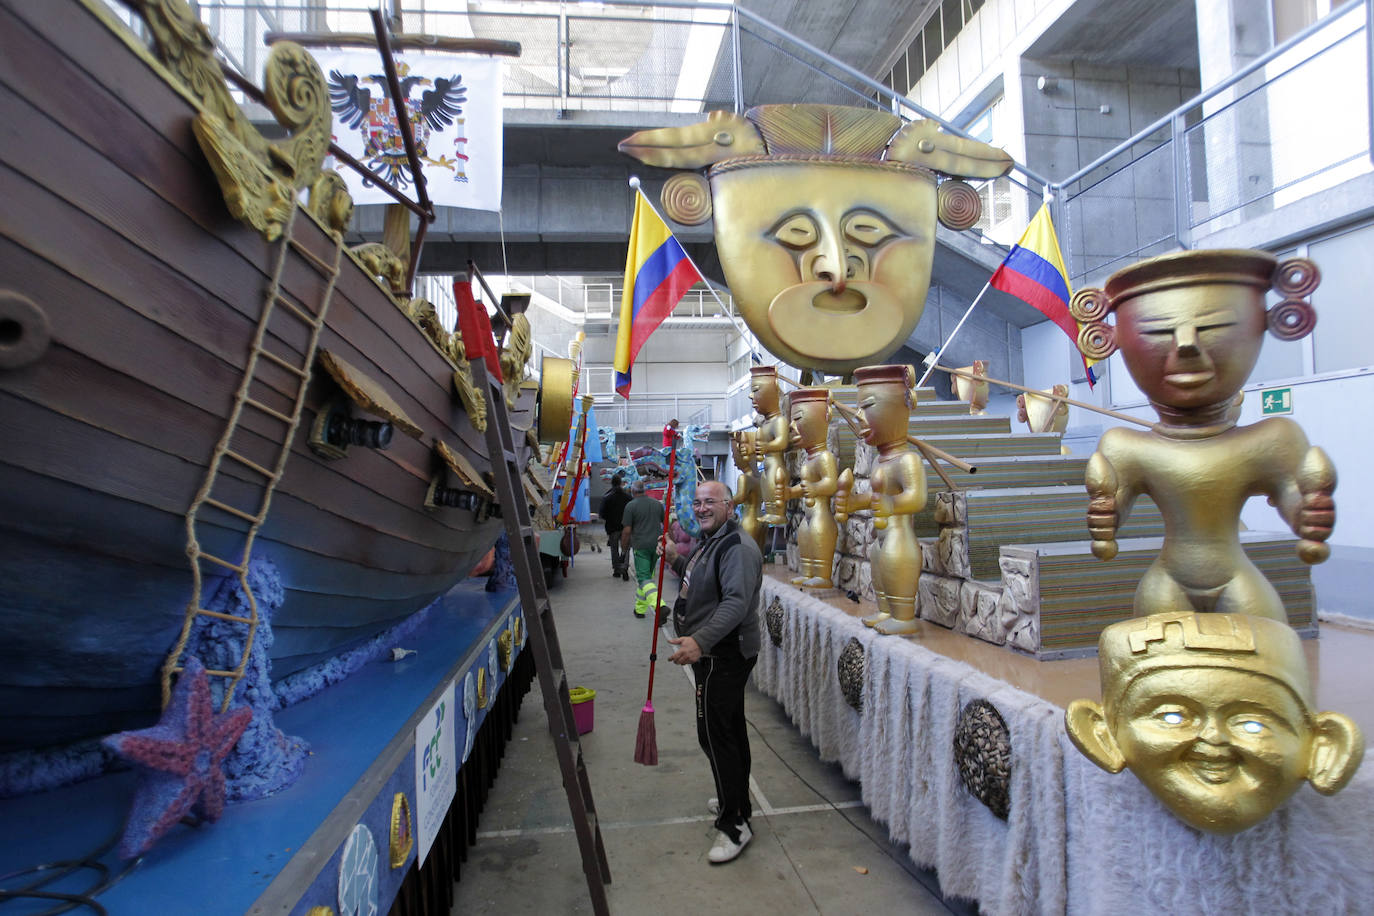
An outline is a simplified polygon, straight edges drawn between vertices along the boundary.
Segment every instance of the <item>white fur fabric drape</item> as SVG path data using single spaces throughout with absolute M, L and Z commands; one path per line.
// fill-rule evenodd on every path
M 858 620 L 790 586 L 765 578 L 760 615 L 776 596 L 785 607 L 782 647 L 775 647 L 765 633 L 755 675 L 756 687 L 778 700 L 826 761 L 838 762 L 848 776 L 861 782 L 863 799 L 894 840 L 908 844 L 913 862 L 936 869 L 945 895 L 976 900 L 987 914 L 1208 913 L 1374 913 L 1374 768 L 1365 767 L 1339 796 L 1324 799 L 1307 787 L 1266 822 L 1235 837 L 1218 837 L 1196 831 L 1171 816 L 1128 771 L 1114 776 L 1099 770 L 1073 748 L 1063 730 L 1063 709 L 908 640 L 878 636 Z M 1002 822 L 962 787 L 953 756 L 953 738 L 961 708 L 977 698 L 994 704 L 1009 728 L 1012 752 L 1009 818 Z M 837 679 L 838 656 L 852 637 L 865 647 L 864 707 L 861 715 L 846 705 Z

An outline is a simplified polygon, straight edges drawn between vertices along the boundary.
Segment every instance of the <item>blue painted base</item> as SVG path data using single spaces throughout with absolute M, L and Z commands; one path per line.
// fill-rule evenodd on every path
M 337 882 L 338 847 L 357 821 L 381 824 L 373 830 L 378 852 L 380 904 L 384 913 L 408 867 L 389 868 L 388 832 L 376 816 L 383 807 L 389 819 L 393 793 L 404 790 L 414 808 L 413 725 L 448 681 L 458 680 L 457 714 L 462 720 L 464 675 L 485 664 L 489 696 L 495 697 L 506 676 L 494 662 L 496 636 L 520 613 L 515 592 L 485 593 L 481 579 L 455 586 L 402 647 L 418 650 L 399 662 L 379 661 L 365 666 L 346 681 L 277 714 L 277 726 L 308 741 L 311 748 L 301 779 L 274 797 L 230 805 L 216 824 L 174 827 L 126 876 L 96 899 L 114 913 L 190 913 L 233 916 L 247 912 L 281 873 L 285 879 L 272 888 L 271 898 L 279 902 L 294 892 L 302 909 L 317 904 L 338 905 L 331 899 L 305 900 L 311 887 L 319 894 Z M 92 853 L 121 830 L 134 790 L 134 774 L 125 771 L 50 792 L 0 801 L 0 875 Z M 86 870 L 47 886 L 43 890 L 81 893 L 99 880 Z M 36 912 L 53 905 L 51 900 L 7 905 L 6 913 Z M 490 703 L 463 725 L 475 730 L 491 707 Z M 116 874 L 122 866 L 109 852 L 102 859 Z M 12 889 L 26 880 L 8 879 L 1 886 Z M 378 759 L 389 762 L 386 773 L 376 772 Z M 459 728 L 458 749 L 462 755 L 464 732 Z

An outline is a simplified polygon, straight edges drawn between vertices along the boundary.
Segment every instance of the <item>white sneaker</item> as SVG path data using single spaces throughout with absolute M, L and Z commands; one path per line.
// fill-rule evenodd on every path
M 711 864 L 724 864 L 737 858 L 752 838 L 752 833 L 747 823 L 741 825 L 739 829 L 740 837 L 738 842 L 733 841 L 726 832 L 718 832 L 716 840 L 708 854 L 708 858 Z
M 718 817 L 720 813 L 720 807 L 719 798 L 713 797 L 708 799 L 707 808 L 710 815 Z

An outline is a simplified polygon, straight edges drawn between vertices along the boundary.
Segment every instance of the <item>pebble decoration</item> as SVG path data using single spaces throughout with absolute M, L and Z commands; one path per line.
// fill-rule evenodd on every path
M 1010 802 L 1009 792 L 1011 752 L 1009 731 L 1003 719 L 994 706 L 985 700 L 975 700 L 966 705 L 961 712 L 953 741 L 953 748 L 956 765 L 962 782 L 971 795 L 987 806 L 994 815 L 1003 820 L 1008 818 Z
M 838 679 L 844 699 L 855 711 L 862 712 L 863 702 L 863 683 L 866 657 L 863 645 L 856 637 L 852 637 L 840 654 L 837 666 Z

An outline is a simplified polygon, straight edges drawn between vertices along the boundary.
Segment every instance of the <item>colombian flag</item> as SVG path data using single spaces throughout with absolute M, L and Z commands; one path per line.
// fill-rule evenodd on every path
M 1040 208 L 1019 240 L 992 276 L 990 285 L 1030 304 L 1061 328 L 1077 346 L 1080 327 L 1068 309 L 1072 293 L 1048 205 Z M 1098 361 L 1083 359 L 1090 387 L 1098 379 L 1094 368 Z
M 631 368 L 635 358 L 647 338 L 668 316 L 687 291 L 698 282 L 703 282 L 702 277 L 666 224 L 647 201 L 638 189 L 628 247 L 615 360 L 615 389 L 623 397 L 628 398 L 631 384 Z

